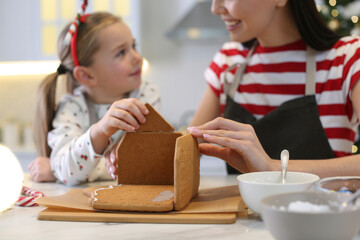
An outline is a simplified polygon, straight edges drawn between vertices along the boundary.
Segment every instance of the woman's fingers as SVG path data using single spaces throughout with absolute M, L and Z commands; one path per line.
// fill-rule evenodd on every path
M 245 135 L 240 133 L 238 134 L 231 132 L 227 133 L 229 134 L 225 134 L 222 136 L 204 134 L 204 138 L 207 142 L 215 144 L 232 149 L 240 153 L 240 154 L 248 150 L 249 150 L 249 146 L 252 146 L 252 143 L 248 139 L 241 137 Z M 223 136 L 226 135 L 228 136 Z
M 226 150 L 226 148 L 214 145 L 214 144 L 205 143 L 201 143 L 200 145 L 199 143 L 199 150 L 201 154 L 203 154 L 214 157 L 220 158 L 224 160 L 226 160 L 224 155 L 227 155 Z
M 230 165 L 241 172 L 247 172 L 249 171 L 245 162 L 244 162 L 242 157 L 235 151 L 231 149 L 230 148 L 217 146 L 213 144 L 205 143 L 203 143 L 199 145 L 199 149 L 200 153 L 210 156 L 216 157 L 222 159 L 228 163 Z
M 202 125 L 197 127 L 189 127 L 188 129 L 191 134 L 196 137 L 201 137 L 205 133 L 210 133 L 209 130 L 213 130 L 232 131 L 247 131 L 251 130 L 251 126 L 247 124 L 244 124 L 220 117 L 217 118 Z

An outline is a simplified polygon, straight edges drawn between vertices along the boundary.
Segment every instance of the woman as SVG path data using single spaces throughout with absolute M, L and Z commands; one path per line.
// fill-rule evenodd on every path
M 340 175 L 360 175 L 360 155 L 352 155 L 351 148 L 354 141 L 360 115 L 360 87 L 358 83 L 360 76 L 360 37 L 340 37 L 327 28 L 316 8 L 314 0 L 213 0 L 212 11 L 223 19 L 233 42 L 225 43 L 220 51 L 215 56 L 205 74 L 206 79 L 209 85 L 198 110 L 191 124 L 189 130 L 194 136 L 209 142 L 200 144 L 200 153 L 221 158 L 241 172 L 280 170 L 280 153 L 284 148 L 289 150 L 291 159 L 298 159 L 289 163 L 289 170 L 315 173 L 321 177 Z

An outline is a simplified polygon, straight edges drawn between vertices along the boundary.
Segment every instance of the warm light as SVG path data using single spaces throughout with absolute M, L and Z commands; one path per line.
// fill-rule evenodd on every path
M 196 39 L 200 37 L 200 30 L 197 28 L 190 28 L 187 32 L 187 36 L 192 39 Z
M 357 16 L 352 16 L 351 19 L 353 23 L 357 23 L 359 21 L 359 17 Z
M 143 59 L 142 72 L 145 73 L 148 71 L 149 67 L 149 63 L 144 57 Z
M 352 153 L 356 153 L 358 151 L 358 147 L 355 145 L 353 145 L 352 148 Z
M 55 60 L 57 61 L 34 61 L 12 62 L 0 62 L 0 76 L 26 75 L 39 75 L 48 74 L 56 72 L 57 69 L 59 65 L 59 61 Z
M 332 19 L 334 20 L 331 20 L 328 24 L 330 28 L 330 29 L 334 30 L 334 31 L 338 29 L 340 25 L 339 22 L 339 21 Z
M 22 169 L 15 155 L 11 152 L 9 148 L 5 147 L 4 145 L 0 145 L 0 188 L 2 193 L 0 199 L 0 212 L 4 211 L 11 207 L 17 200 L 21 192 L 24 177 Z
M 331 15 L 334 17 L 337 17 L 339 14 L 338 10 L 334 9 L 331 11 Z
M 330 7 L 331 5 L 333 8 L 336 4 L 337 3 L 336 0 L 329 0 Z
M 321 8 L 322 10 L 321 6 L 322 5 L 316 5 L 318 12 L 321 12 Z

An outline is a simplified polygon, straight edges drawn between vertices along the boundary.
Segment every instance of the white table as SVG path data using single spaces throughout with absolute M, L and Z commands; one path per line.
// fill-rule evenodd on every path
M 129 239 L 230 239 L 263 240 L 274 239 L 266 229 L 263 222 L 257 218 L 254 214 L 250 214 L 248 218 L 238 218 L 235 224 L 154 224 L 132 223 L 112 223 L 78 222 L 44 221 L 37 220 L 37 213 L 43 210 L 43 207 L 14 207 L 0 214 L 0 240 L 22 239 L 27 240 L 47 240 L 66 239 L 70 240 L 77 239 L 96 240 Z M 61 184 L 53 183 L 35 183 L 29 180 L 29 176 L 26 174 L 24 185 L 44 193 L 48 196 L 56 196 L 67 192 L 70 188 Z M 201 176 L 200 188 L 205 188 L 218 187 L 237 184 L 236 176 Z M 113 182 L 94 182 L 81 187 L 109 184 Z M 360 239 L 359 235 L 356 239 Z

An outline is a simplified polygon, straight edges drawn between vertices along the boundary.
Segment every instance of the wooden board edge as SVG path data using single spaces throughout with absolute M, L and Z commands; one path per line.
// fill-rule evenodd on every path
M 48 209 L 48 208 L 38 213 L 37 220 L 56 221 L 64 221 L 87 222 L 104 222 L 139 223 L 149 223 L 182 224 L 231 224 L 236 222 L 237 217 L 237 213 L 212 213 L 180 214 L 145 214 L 123 213 L 96 213 L 92 212 L 80 211 L 65 211 L 54 209 Z

